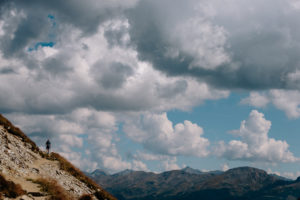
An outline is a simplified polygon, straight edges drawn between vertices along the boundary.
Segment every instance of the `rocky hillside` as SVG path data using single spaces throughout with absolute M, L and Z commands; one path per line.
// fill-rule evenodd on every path
M 87 177 L 78 169 L 57 153 L 51 153 L 49 156 L 40 150 L 33 141 L 30 140 L 21 130 L 10 123 L 7 119 L 0 115 L 0 195 L 0 199 L 12 199 L 35 200 L 44 200 L 48 199 L 55 200 L 71 200 L 79 199 L 86 200 L 90 199 L 109 200 L 115 200 L 115 198 L 105 191 L 93 181 Z
M 225 172 L 216 171 L 210 172 L 203 172 L 189 168 L 165 172 L 158 174 L 148 172 L 136 171 L 126 171 L 116 174 L 110 175 L 97 170 L 89 175 L 120 200 L 196 200 L 203 199 L 226 200 L 293 200 L 297 200 L 300 195 L 300 178 L 294 181 L 288 180 L 281 177 L 267 174 L 265 171 L 259 169 L 247 167 L 242 167 L 231 169 Z

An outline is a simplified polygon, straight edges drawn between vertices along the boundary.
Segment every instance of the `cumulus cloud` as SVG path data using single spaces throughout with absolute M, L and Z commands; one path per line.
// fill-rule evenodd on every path
M 166 155 L 162 155 L 149 153 L 138 151 L 133 155 L 130 155 L 134 158 L 138 160 L 154 161 L 157 160 L 167 160 L 171 158 L 170 156 Z
M 296 171 L 298 172 L 283 172 L 282 175 L 283 176 L 294 180 L 298 178 L 299 176 L 300 178 L 300 171 Z
M 277 90 L 273 90 L 271 91 L 270 92 L 270 97 L 275 107 L 279 109 L 284 111 L 289 118 L 298 118 L 300 115 L 300 92 L 298 91 L 289 91 Z
M 155 161 L 159 163 L 158 166 L 159 170 L 162 171 L 176 170 L 181 168 L 177 163 L 177 157 L 175 156 L 163 154 L 152 153 L 141 151 L 137 151 L 137 152 L 133 154 L 129 154 L 129 157 L 134 160 L 139 161 L 148 161 L 152 162 Z M 185 166 L 184 164 L 183 166 Z
M 128 13 L 129 22 L 131 26 L 130 33 L 133 45 L 137 47 L 140 59 L 146 60 L 153 63 L 156 68 L 171 75 L 188 75 L 196 77 L 218 87 L 250 89 L 285 88 L 297 88 L 291 74 L 299 69 L 299 59 L 297 55 L 300 50 L 298 43 L 300 39 L 298 34 L 299 30 L 298 21 L 299 13 L 291 3 L 283 0 L 269 1 L 242 1 L 228 0 L 224 2 L 214 1 L 195 1 L 191 0 L 184 3 L 177 1 L 163 1 L 144 0 L 138 2 L 136 7 L 132 8 Z M 173 34 L 176 39 L 172 41 Z
M 107 140 L 107 142 L 103 142 L 103 145 L 111 145 L 113 134 L 117 129 L 114 115 L 108 112 L 103 112 L 85 108 L 76 109 L 76 110 L 69 114 L 61 115 L 26 115 L 19 113 L 13 113 L 8 115 L 8 118 L 12 120 L 15 124 L 19 126 L 30 136 L 38 138 L 37 142 L 40 142 L 41 139 L 49 138 L 56 141 L 58 145 L 53 145 L 58 151 L 64 146 L 70 147 L 74 146 L 81 147 L 83 144 L 83 135 L 89 133 L 102 136 L 103 140 Z M 40 145 L 44 145 L 41 141 Z M 60 144 L 67 144 L 65 145 L 59 145 Z
M 293 180 L 297 179 L 300 175 L 300 172 L 299 171 L 293 172 L 283 172 L 281 173 L 277 171 L 274 171 L 270 169 L 269 169 L 266 171 L 270 174 L 275 174 L 279 176 L 281 176 L 292 179 Z
M 22 127 L 22 129 L 30 135 L 33 136 L 47 137 L 51 138 L 55 135 L 62 136 L 63 139 L 65 135 L 71 135 L 75 136 L 81 134 L 84 130 L 81 124 L 77 124 L 76 122 L 66 119 L 65 116 L 45 115 L 26 115 L 17 113 L 13 113 L 8 115 L 8 117 L 14 121 L 16 125 Z
M 159 154 L 149 153 L 138 151 L 134 154 L 129 156 L 133 159 L 137 161 L 158 161 L 159 163 L 159 165 L 158 166 L 160 171 L 165 171 L 181 169 L 177 163 L 177 158 L 178 157 L 174 156 Z
M 17 47 L 21 56 L 7 57 L 3 47 L 0 52 L 0 61 L 1 81 L 0 92 L 4 95 L 0 96 L 1 110 L 8 112 L 19 112 L 45 114 L 67 113 L 79 107 L 92 107 L 98 110 L 156 110 L 181 109 L 186 110 L 201 103 L 207 99 L 216 99 L 228 97 L 229 91 L 215 89 L 206 84 L 187 77 L 169 77 L 152 68 L 151 63 L 146 63 L 139 60 L 135 49 L 127 46 L 112 45 L 108 37 L 107 31 L 124 30 L 120 37 L 123 43 L 129 42 L 130 38 L 128 30 L 129 25 L 127 19 L 113 19 L 104 22 L 98 26 L 94 34 L 85 35 L 82 29 L 66 25 L 64 21 L 58 21 L 61 25 L 56 36 L 57 41 L 53 47 L 45 46 L 39 46 L 33 50 L 27 50 L 31 48 L 31 42 L 25 42 L 23 47 Z M 5 31 L 5 35 L 0 40 L 6 41 L 9 35 L 14 35 L 14 29 L 18 28 L 16 24 L 9 21 L 3 21 L 5 28 L 12 31 Z M 27 13 L 14 13 L 5 18 L 13 19 L 28 18 Z M 46 37 L 48 32 L 42 34 Z M 47 19 L 47 15 L 41 17 Z
M 176 156 L 177 155 L 188 155 L 193 156 L 204 157 L 209 154 L 208 149 L 209 143 L 208 139 L 203 137 L 203 129 L 198 125 L 186 120 L 184 123 L 179 123 L 173 126 L 172 122 L 168 119 L 166 113 L 158 114 L 152 114 L 146 113 L 138 119 L 134 119 L 134 121 L 130 121 L 126 122 L 123 128 L 124 131 L 128 137 L 137 142 L 142 144 L 146 149 L 159 154 Z
M 232 140 L 227 144 L 221 141 L 215 152 L 218 156 L 224 157 L 230 160 L 235 160 L 258 161 L 275 163 L 280 162 L 294 162 L 299 161 L 299 158 L 296 158 L 288 149 L 289 146 L 286 141 L 278 140 L 273 139 L 275 138 L 269 138 L 268 133 L 271 127 L 271 122 L 265 119 L 264 115 L 256 110 L 252 110 L 247 120 L 243 120 L 241 123 L 240 129 L 232 131 L 232 134 L 241 138 L 241 140 Z
M 127 56 L 129 47 L 136 56 L 135 61 L 147 61 L 157 69 L 170 75 L 179 76 L 190 76 L 219 88 L 266 89 L 286 88 L 293 89 L 298 88 L 299 59 L 297 55 L 300 50 L 298 43 L 299 22 L 295 19 L 300 18 L 295 1 L 287 2 L 283 0 L 270 0 L 262 2 L 258 0 L 242 2 L 233 0 L 226 0 L 225 5 L 216 0 L 210 1 L 205 0 L 201 1 L 191 0 L 184 3 L 178 0 L 174 1 L 169 0 L 163 1 L 153 0 L 99 1 L 89 0 L 84 3 L 77 0 L 71 3 L 56 1 L 50 3 L 33 0 L 26 2 L 15 0 L 1 5 L 3 11 L 0 18 L 1 47 L 2 55 L 6 58 L 19 58 L 27 67 L 40 69 L 39 75 L 58 75 L 64 71 L 70 75 L 77 64 L 86 64 L 100 84 L 114 89 L 123 85 L 127 78 L 137 72 L 131 68 L 138 64 L 134 62 L 129 63 L 119 59 Z M 43 42 L 53 42 L 54 47 L 60 50 L 55 57 L 40 60 L 40 63 L 26 51 L 33 46 L 43 48 Z M 113 50 L 110 57 L 115 54 L 115 63 L 102 57 L 109 57 L 106 48 Z M 126 49 L 127 54 L 122 52 L 123 56 L 117 53 L 122 48 Z M 95 35 L 104 35 L 104 39 L 98 41 Z M 126 68 L 126 72 L 122 76 L 120 72 Z M 87 44 L 88 37 L 93 43 Z M 114 72 L 123 66 L 119 73 Z M 101 98 L 103 94 L 93 95 Z M 105 27 L 99 33 L 99 27 Z M 97 74 L 103 70 L 104 74 Z M 49 19 L 48 15 L 56 20 Z M 73 37 L 76 31 L 78 36 Z M 97 47 L 97 50 L 89 50 Z M 83 69 L 79 67 L 78 71 Z
M 299 118 L 300 114 L 300 92 L 297 90 L 274 90 L 276 89 L 265 92 L 251 92 L 249 96 L 249 97 L 242 99 L 241 103 L 244 104 L 248 104 L 257 107 L 265 107 L 268 103 L 272 103 L 277 109 L 284 111 L 287 116 L 292 119 L 294 119 Z
M 177 160 L 176 158 L 172 158 L 174 159 L 169 159 L 162 161 L 161 166 L 162 164 L 162 169 L 165 171 L 175 170 L 179 170 L 181 168 L 176 164 Z
M 69 24 L 83 30 L 85 34 L 91 34 L 96 31 L 99 24 L 108 19 L 114 18 L 122 13 L 124 9 L 128 9 L 136 5 L 137 0 L 122 0 L 102 1 L 88 0 L 84 2 L 77 0 L 70 2 L 53 1 L 49 2 L 44 1 L 32 0 L 25 2 L 18 0 L 8 1 L 1 6 L 6 9 L 16 9 L 19 11 L 23 11 L 30 15 L 31 22 L 29 27 L 33 27 L 42 21 L 43 18 L 37 18 L 46 13 L 46 15 L 50 14 L 59 18 L 59 21 Z M 44 30 L 40 27 L 36 29 L 30 29 L 35 35 L 39 35 L 39 33 Z M 30 34 L 27 34 L 22 38 L 27 39 L 31 39 L 32 38 Z M 23 30 L 28 30 L 28 27 L 21 27 L 25 29 Z M 30 33 L 29 31 L 24 33 Z
M 170 47 L 170 50 L 165 53 L 169 53 L 171 58 L 175 58 L 179 56 L 180 52 L 184 53 L 194 58 L 188 67 L 189 68 L 197 68 L 214 69 L 230 61 L 230 58 L 228 54 L 225 50 L 226 38 L 226 34 L 225 30 L 221 27 L 212 24 L 208 21 L 203 18 L 198 17 L 188 19 L 182 24 L 177 25 L 174 31 L 174 41 L 175 47 Z M 176 47 L 178 49 L 172 49 Z
M 241 102 L 243 104 L 247 104 L 260 108 L 264 107 L 268 104 L 270 100 L 269 99 L 266 95 L 262 94 L 261 94 L 258 92 L 251 92 L 249 96 L 249 97 L 242 99 Z
M 201 157 L 208 155 L 209 141 L 203 137 L 203 131 L 201 127 L 189 121 L 185 121 L 174 126 L 165 114 L 150 114 L 150 112 L 159 113 L 174 109 L 189 110 L 207 100 L 215 100 L 228 97 L 231 88 L 239 88 L 249 90 L 272 89 L 264 93 L 255 92 L 241 102 L 263 108 L 270 102 L 283 111 L 291 118 L 299 118 L 299 51 L 299 6 L 297 1 L 287 2 L 283 0 L 245 1 L 226 0 L 222 2 L 215 0 L 188 1 L 172 0 L 120 0 L 102 1 L 90 0 L 60 1 L 15 0 L 0 2 L 0 110 L 5 113 L 18 124 L 42 146 L 45 137 L 56 138 L 59 151 L 78 164 L 77 156 L 81 157 L 88 156 L 87 162 L 94 168 L 98 166 L 118 170 L 126 168 L 139 169 L 147 169 L 146 165 L 137 158 L 129 162 L 123 159 L 119 154 L 116 143 L 118 138 L 115 133 L 118 129 L 119 117 L 124 121 L 127 136 L 140 143 L 147 149 L 161 156 L 189 155 Z M 253 152 L 245 152 L 254 146 L 241 130 L 238 135 L 245 139 L 240 141 L 234 140 L 227 144 L 220 145 L 224 155 L 231 155 L 233 159 L 251 159 L 258 155 Z M 292 159 L 285 141 L 278 141 L 264 136 L 264 152 L 276 147 L 288 160 Z M 165 169 L 177 168 L 176 160 L 165 162 Z M 90 143 L 89 149 L 84 153 L 70 151 L 83 148 Z M 268 160 L 283 160 L 273 155 Z M 131 118 L 131 114 L 139 115 L 143 111 L 142 116 Z M 124 116 L 116 116 L 122 110 Z M 266 159 L 267 155 L 262 155 L 260 159 Z M 267 135 L 267 130 L 261 135 Z
M 59 9 L 54 8 L 49 12 L 41 12 L 55 4 L 36 2 L 35 7 L 41 7 L 41 11 L 34 14 L 30 13 L 33 3 L 24 5 L 13 3 L 6 4 L 1 14 L 0 41 L 1 46 L 0 53 L 0 110 L 6 114 L 37 142 L 40 146 L 44 146 L 44 140 L 48 137 L 52 140 L 54 150 L 63 154 L 77 165 L 85 169 L 89 165 L 79 165 L 79 159 L 84 158 L 86 163 L 90 163 L 89 171 L 97 167 L 116 171 L 128 168 L 146 170 L 147 166 L 139 159 L 125 160 L 120 156 L 117 146 L 118 137 L 115 133 L 118 129 L 118 123 L 115 115 L 110 112 L 127 111 L 133 111 L 138 113 L 145 110 L 164 111 L 172 109 L 188 110 L 208 99 L 214 100 L 228 97 L 230 91 L 221 89 L 216 89 L 203 82 L 198 81 L 189 77 L 171 77 L 153 68 L 152 63 L 141 61 L 135 48 L 129 45 L 131 41 L 129 31 L 130 25 L 127 19 L 111 17 L 99 19 L 90 27 L 76 20 L 72 21 L 69 17 L 74 10 L 78 9 L 82 12 L 86 12 L 92 4 L 91 0 L 80 10 L 81 2 L 75 2 L 66 13 L 60 13 Z M 87 19 L 98 16 L 92 13 Z M 185 129 L 193 125 L 185 124 Z M 39 27 L 43 30 L 35 30 L 34 27 Z M 28 22 L 30 26 L 24 27 Z M 109 6 L 109 10 L 115 6 Z M 47 44 L 53 41 L 53 45 Z M 87 147 L 87 151 L 82 151 Z
M 88 172 L 94 171 L 95 170 L 99 168 L 99 166 L 97 162 L 93 161 L 88 158 L 83 156 L 82 153 L 73 151 L 72 150 L 66 151 L 68 150 L 64 150 L 64 151 L 57 152 L 60 154 L 73 163 L 73 164 L 81 169 L 83 169 Z
M 118 129 L 115 115 L 109 112 L 104 112 L 86 108 L 75 109 L 71 114 L 57 115 L 26 115 L 18 113 L 9 114 L 8 116 L 13 122 L 21 127 L 29 136 L 33 138 L 42 149 L 47 138 L 50 138 L 52 145 L 52 150 L 60 153 L 82 169 L 90 171 L 99 168 L 106 169 L 111 172 L 114 172 L 126 169 L 144 170 L 148 170 L 146 165 L 141 160 L 135 159 L 128 161 L 124 160 L 120 155 L 117 148 L 117 143 L 119 139 L 116 133 Z

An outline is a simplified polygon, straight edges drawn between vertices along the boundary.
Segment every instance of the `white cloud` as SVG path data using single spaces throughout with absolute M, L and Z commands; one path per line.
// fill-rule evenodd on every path
M 230 169 L 227 163 L 225 163 L 222 167 L 222 171 L 226 171 Z
M 299 18 L 299 12 L 291 6 L 291 2 L 299 1 L 269 0 L 261 1 L 257 0 L 245 1 L 227 0 L 223 1 L 213 0 L 205 0 L 199 1 L 193 0 L 183 3 L 179 0 L 167 0 L 163 1 L 155 0 L 145 0 L 139 2 L 136 8 L 129 11 L 129 22 L 133 29 L 130 34 L 133 43 L 137 48 L 141 58 L 153 63 L 156 68 L 172 76 L 186 75 L 198 78 L 220 88 L 236 88 L 250 90 L 272 89 L 276 88 L 291 89 L 296 86 L 298 82 L 288 81 L 289 73 L 299 70 L 299 45 L 299 22 L 295 19 Z M 140 15 L 146 11 L 148 15 Z M 271 20 L 276 18 L 280 20 Z
M 96 110 L 84 108 L 80 108 L 73 111 L 72 113 L 63 115 L 27 115 L 15 113 L 8 115 L 8 118 L 21 127 L 21 129 L 37 142 L 39 146 L 43 147 L 47 138 L 50 138 L 52 145 L 52 151 L 59 152 L 77 166 L 84 170 L 91 171 L 97 168 L 105 169 L 111 172 L 114 172 L 126 169 L 143 170 L 148 170 L 147 166 L 142 161 L 135 159 L 128 161 L 123 160 L 118 151 L 116 142 L 119 140 L 116 133 L 118 129 L 115 115 L 109 112 L 96 111 Z
M 159 162 L 158 167 L 159 167 L 161 171 L 165 171 L 181 169 L 177 163 L 177 157 L 175 156 L 166 155 L 149 153 L 140 151 L 137 151 L 136 153 L 132 155 L 132 158 L 137 161 L 141 161 L 139 160 L 146 161 L 157 161 Z
M 59 140 L 63 141 L 61 142 L 71 147 L 80 147 L 78 148 L 82 147 L 83 143 L 83 139 L 75 136 L 73 135 L 59 135 Z
M 96 128 L 100 129 L 107 132 L 116 131 L 117 129 L 117 125 L 116 118 L 113 113 L 109 112 L 98 111 L 91 109 L 84 108 L 80 108 L 75 110 L 69 115 L 72 120 L 79 124 L 79 123 L 84 125 L 85 127 Z
M 268 133 L 271 127 L 271 122 L 265 119 L 263 114 L 255 110 L 252 110 L 247 120 L 243 120 L 241 123 L 240 129 L 232 131 L 232 135 L 233 134 L 241 138 L 241 140 L 232 140 L 227 144 L 220 142 L 217 148 L 215 153 L 220 156 L 222 156 L 230 160 L 239 160 L 258 161 L 275 163 L 282 162 L 294 162 L 299 161 L 299 158 L 294 157 L 294 156 L 288 149 L 289 146 L 286 141 L 278 140 L 273 139 L 268 137 Z
M 276 108 L 277 108 L 284 111 L 289 118 L 299 118 L 300 116 L 300 92 L 295 90 L 287 90 L 289 91 L 281 90 L 271 90 L 270 93 L 270 97 L 272 100 L 272 102 Z
M 141 161 L 135 160 L 134 160 L 131 162 L 125 161 L 119 156 L 112 156 L 102 155 L 100 156 L 103 164 L 102 163 L 102 168 L 109 170 L 111 172 L 116 172 L 121 171 L 126 169 L 130 169 L 140 171 L 149 171 L 146 164 Z
M 146 164 L 141 161 L 137 160 L 133 160 L 132 165 L 132 167 L 130 167 L 134 170 L 147 171 L 149 171 L 149 170 Z
M 170 77 L 153 68 L 152 64 L 140 61 L 137 49 L 131 46 L 130 23 L 124 18 L 111 18 L 100 23 L 93 24 L 93 30 L 87 30 L 87 24 L 83 24 L 79 21 L 69 21 L 65 18 L 69 13 L 60 13 L 58 9 L 53 14 L 56 20 L 55 43 L 53 47 L 39 47 L 33 50 L 28 50 L 37 43 L 48 39 L 49 27 L 35 33 L 39 36 L 34 38 L 22 36 L 25 41 L 15 49 L 7 49 L 19 36 L 15 34 L 21 24 L 26 22 L 33 26 L 31 22 L 26 21 L 26 17 L 31 17 L 28 11 L 29 7 L 24 7 L 21 12 L 5 12 L 1 17 L 0 39 L 6 46 L 0 49 L 0 110 L 10 113 L 9 118 L 15 122 L 37 142 L 39 146 L 44 146 L 45 137 L 50 137 L 53 144 L 53 150 L 61 152 L 78 162 L 71 150 L 88 146 L 89 155 L 77 154 L 82 157 L 86 156 L 90 163 L 97 163 L 97 166 L 117 170 L 123 168 L 146 169 L 146 165 L 138 160 L 125 161 L 120 157 L 117 147 L 118 136 L 114 133 L 118 130 L 117 111 L 131 111 L 139 113 L 141 111 L 166 111 L 172 109 L 188 110 L 195 106 L 200 104 L 209 99 L 213 100 L 228 97 L 229 91 L 221 89 L 217 90 L 204 83 L 188 77 Z M 201 144 L 205 147 L 185 147 L 178 145 L 180 136 L 176 136 L 169 141 L 177 143 L 166 153 L 175 154 L 197 154 L 197 156 L 203 156 L 207 154 L 205 149 L 208 144 L 207 140 L 201 137 L 202 128 L 187 121 L 172 128 L 175 135 L 186 134 L 196 139 L 195 144 Z M 70 6 L 70 12 L 80 6 L 79 11 L 86 13 L 89 9 L 94 10 L 93 1 L 84 3 L 76 2 Z M 100 7 L 127 7 L 135 6 L 136 1 L 117 1 L 104 5 L 103 1 Z M 86 18 L 93 20 L 94 13 L 90 13 Z M 186 144 L 193 144 L 193 141 L 187 141 Z M 120 164 L 111 165 L 113 161 Z M 44 19 L 48 24 L 47 15 Z M 123 118 L 130 114 L 124 113 Z M 199 131 L 199 134 L 192 132 Z
M 265 107 L 270 101 L 268 97 L 262 93 L 256 92 L 250 92 L 250 96 L 246 98 L 242 99 L 241 103 L 243 104 L 247 104 L 260 108 Z
M 225 50 L 226 38 L 226 31 L 220 26 L 214 25 L 207 20 L 201 17 L 194 17 L 196 18 L 191 18 L 178 25 L 173 32 L 177 34 L 174 37 L 174 44 L 178 43 L 178 48 L 182 51 L 193 57 L 194 61 L 190 65 L 189 67 L 192 68 L 198 67 L 212 70 L 230 61 L 230 56 Z
M 280 172 L 276 171 L 272 171 L 269 167 L 267 170 L 268 175 L 269 174 L 274 174 L 278 176 L 281 176 Z
M 209 145 L 208 139 L 202 137 L 203 133 L 203 129 L 198 125 L 186 120 L 184 123 L 180 123 L 173 126 L 172 122 L 168 119 L 166 113 L 158 114 L 151 114 L 147 113 L 142 115 L 139 119 L 135 119 L 128 121 L 124 126 L 124 131 L 128 137 L 137 142 L 142 144 L 147 149 L 151 151 L 159 154 L 172 155 L 191 155 L 201 157 L 207 156 L 209 153 L 207 149 Z
M 300 1 L 298 0 L 293 0 L 289 1 L 290 5 L 295 9 L 298 10 L 300 10 Z
M 95 33 L 83 37 L 80 29 L 68 26 L 62 26 L 57 37 L 57 43 L 52 47 L 40 47 L 33 51 L 28 51 L 28 45 L 23 49 L 22 56 L 13 58 L 4 57 L 0 52 L 0 71 L 10 69 L 12 73 L 2 73 L 0 81 L 0 109 L 8 111 L 45 114 L 69 113 L 80 107 L 92 107 L 98 110 L 128 110 L 132 111 L 147 110 L 155 110 L 164 111 L 172 109 L 188 110 L 208 99 L 218 99 L 228 97 L 229 92 L 225 90 L 216 90 L 205 83 L 201 83 L 192 78 L 184 77 L 170 77 L 152 68 L 151 63 L 141 62 L 138 57 L 138 53 L 134 48 L 127 46 L 110 46 L 105 34 L 109 30 L 117 31 L 124 30 L 123 37 L 130 41 L 127 19 L 108 21 L 100 25 Z
M 126 169 L 130 169 L 131 167 L 130 163 L 124 161 L 123 162 L 121 158 L 113 156 L 102 156 L 103 167 L 107 169 L 111 169 L 113 171 L 120 171 Z
M 34 136 L 38 135 L 41 137 L 48 137 L 64 135 L 78 135 L 83 133 L 84 129 L 81 124 L 79 124 L 73 121 L 71 121 L 64 117 L 59 115 L 55 116 L 56 115 L 29 115 L 17 113 L 13 113 L 8 115 L 8 118 L 13 120 L 16 125 L 21 127 L 24 132 Z
M 174 157 L 175 158 L 165 160 L 161 162 L 161 164 L 163 171 L 178 170 L 181 168 L 177 165 L 176 161 L 177 163 L 177 159 Z
M 298 172 L 283 172 L 282 175 L 283 176 L 294 180 L 298 178 L 299 176 L 300 178 L 300 171 L 296 171 Z
M 255 92 L 251 92 L 249 97 L 242 99 L 241 103 L 243 104 L 247 104 L 251 105 L 255 107 L 265 107 L 269 102 L 273 104 L 277 109 L 282 110 L 286 114 L 288 118 L 295 119 L 300 117 L 300 92 L 297 90 L 289 90 L 273 89 L 263 93 Z
M 159 161 L 164 160 L 170 159 L 170 156 L 166 155 L 162 155 L 147 153 L 139 151 L 137 151 L 137 153 L 133 155 L 134 158 L 138 160 L 143 160 L 150 161 L 161 160 Z
M 267 173 L 271 174 L 275 174 L 279 176 L 281 176 L 295 180 L 296 179 L 300 176 L 300 171 L 292 172 L 283 172 L 281 173 L 277 171 L 274 171 L 269 168 L 268 170 L 267 168 Z
M 84 157 L 80 152 L 76 152 L 71 150 L 66 151 L 58 152 L 60 154 L 68 160 L 77 167 L 81 169 L 83 169 L 88 172 L 91 172 L 95 170 L 99 167 L 97 162 L 93 161 L 92 161 L 88 158 Z
M 119 139 L 115 133 L 118 129 L 118 123 L 116 117 L 118 111 L 129 111 L 138 112 L 146 110 L 164 111 L 172 109 L 188 110 L 208 99 L 214 100 L 228 97 L 229 93 L 227 90 L 216 90 L 205 83 L 201 83 L 192 78 L 184 77 L 170 77 L 153 68 L 151 64 L 139 60 L 137 50 L 129 46 L 130 38 L 129 31 L 130 25 L 126 19 L 112 19 L 100 24 L 94 32 L 86 35 L 82 29 L 62 21 L 57 21 L 59 28 L 56 33 L 54 47 L 39 47 L 35 50 L 29 51 L 28 49 L 48 35 L 47 31 L 43 32 L 39 38 L 34 38 L 19 48 L 18 54 L 12 57 L 4 55 L 6 49 L 0 48 L 0 109 L 11 114 L 7 115 L 36 141 L 39 146 L 44 146 L 44 140 L 49 136 L 53 145 L 53 149 L 66 155 L 79 166 L 71 150 L 85 148 L 87 142 L 89 155 L 80 154 L 81 158 L 89 161 L 94 168 L 96 162 L 98 167 L 108 168 L 113 171 L 126 168 L 139 169 L 146 169 L 146 165 L 139 160 L 125 161 L 120 157 L 116 144 Z M 191 147 L 184 149 L 178 145 L 173 145 L 170 153 L 206 155 L 206 151 L 201 152 L 201 148 L 205 149 L 208 142 L 201 137 L 202 129 L 188 121 L 175 127 L 176 134 L 186 133 L 197 139 L 194 143 L 204 145 L 204 147 Z M 19 14 L 15 13 L 14 17 L 10 16 L 2 24 L 4 33 L 0 37 L 1 41 L 16 31 L 19 23 L 26 18 L 27 13 Z M 120 41 L 123 45 L 113 45 L 119 38 L 112 38 L 113 42 L 108 38 L 107 31 L 121 32 Z M 195 129 L 200 131 L 199 137 L 192 133 Z M 177 136 L 172 139 L 172 142 L 180 143 L 174 139 L 181 137 Z M 120 164 L 111 165 L 113 161 Z M 197 153 L 191 152 L 197 149 Z

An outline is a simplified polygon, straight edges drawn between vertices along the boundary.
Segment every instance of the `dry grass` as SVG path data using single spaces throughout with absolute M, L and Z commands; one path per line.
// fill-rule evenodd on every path
M 50 195 L 50 200 L 71 200 L 74 198 L 71 198 L 69 194 L 54 180 L 48 180 L 44 178 L 40 178 L 36 180 L 31 181 L 38 184 L 39 184 L 41 188 L 41 192 L 42 191 Z
M 51 160 L 56 160 L 59 162 L 60 168 L 60 169 L 68 172 L 73 176 L 82 182 L 86 184 L 87 184 L 88 187 L 92 189 L 97 189 L 97 184 L 95 183 L 87 177 L 77 168 L 68 161 L 63 157 L 56 153 L 52 152 L 50 156 Z
M 92 200 L 92 196 L 88 194 L 83 194 L 85 195 L 80 196 L 78 200 Z
M 56 153 L 51 153 L 50 158 L 52 160 L 56 160 L 58 161 L 60 165 L 60 169 L 68 172 L 73 176 L 82 182 L 86 184 L 89 188 L 99 192 L 97 192 L 96 191 L 95 195 L 98 199 L 103 200 L 101 199 L 116 200 L 116 198 L 115 198 L 107 192 L 105 191 L 99 186 L 93 180 L 89 178 L 77 168 L 64 158 L 58 154 Z M 97 197 L 96 193 L 99 195 Z
M 22 195 L 26 194 L 26 193 L 19 184 L 15 184 L 15 183 L 11 181 L 7 181 L 1 174 L 0 176 L 0 191 L 1 196 L 3 195 L 7 196 L 5 197 L 15 198 Z
M 3 125 L 6 130 L 11 134 L 12 134 L 21 138 L 24 143 L 27 143 L 31 145 L 31 150 L 35 152 L 40 152 L 40 151 L 37 145 L 24 134 L 19 128 L 14 126 L 11 122 L 2 115 L 0 113 L 0 125 Z
M 94 193 L 94 194 L 98 200 L 107 200 L 108 199 L 106 195 L 103 191 L 98 191 Z

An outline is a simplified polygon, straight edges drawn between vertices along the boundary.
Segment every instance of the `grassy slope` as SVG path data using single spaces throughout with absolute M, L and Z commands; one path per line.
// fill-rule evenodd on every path
M 26 193 L 19 184 L 15 184 L 15 183 L 11 181 L 7 181 L 4 176 L 3 177 L 0 173 L 0 199 L 2 199 L 2 195 L 5 195 L 6 197 L 15 198 L 22 195 Z

